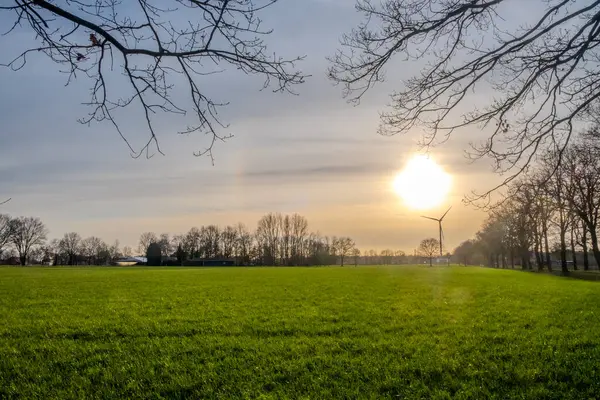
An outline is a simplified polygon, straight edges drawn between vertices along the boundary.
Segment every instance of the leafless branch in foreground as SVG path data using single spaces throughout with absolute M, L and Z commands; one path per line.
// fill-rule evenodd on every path
M 42 53 L 60 66 L 60 70 L 68 75 L 67 84 L 77 77 L 91 79 L 91 98 L 85 104 L 90 107 L 90 113 L 79 121 L 84 124 L 95 122 L 109 122 L 126 143 L 134 158 L 144 154 L 149 158 L 155 150 L 162 153 L 159 143 L 156 122 L 165 112 L 177 114 L 187 121 L 186 114 L 193 112 L 194 122 L 178 133 L 204 133 L 208 135 L 208 146 L 194 155 L 211 155 L 214 144 L 230 136 L 220 131 L 226 127 L 218 118 L 218 108 L 227 104 L 214 101 L 203 87 L 212 74 L 231 68 L 247 74 L 261 76 L 265 79 L 264 88 L 270 87 L 276 92 L 291 92 L 294 85 L 302 83 L 306 77 L 295 68 L 295 63 L 303 58 L 284 59 L 269 52 L 263 38 L 272 32 L 263 28 L 259 14 L 278 0 L 73 0 L 13 0 L 0 6 L 0 12 L 9 13 L 15 18 L 4 35 L 13 34 L 20 30 L 32 32 L 39 46 L 26 49 L 3 65 L 14 70 L 21 70 L 32 56 Z M 141 149 L 134 149 L 119 124 L 116 109 L 135 107 L 142 113 L 150 137 Z
M 390 109 L 382 114 L 381 134 L 391 135 L 425 130 L 423 146 L 441 143 L 458 130 L 475 127 L 485 130 L 486 139 L 472 145 L 467 154 L 473 159 L 488 157 L 493 161 L 495 170 L 505 176 L 501 185 L 468 200 L 486 200 L 491 193 L 509 183 L 526 170 L 541 150 L 564 151 L 578 125 L 586 123 L 586 117 L 600 96 L 600 1 L 575 2 L 571 0 L 537 0 L 541 12 L 527 25 L 518 27 L 503 19 L 503 10 L 517 3 L 500 0 L 385 0 L 381 3 L 369 0 L 358 0 L 357 9 L 365 15 L 365 22 L 342 39 L 342 49 L 331 59 L 330 78 L 344 87 L 344 95 L 357 103 L 370 88 L 384 80 L 384 68 L 394 61 L 402 61 L 401 68 L 412 68 L 408 65 L 415 60 L 419 63 L 410 76 L 391 97 Z

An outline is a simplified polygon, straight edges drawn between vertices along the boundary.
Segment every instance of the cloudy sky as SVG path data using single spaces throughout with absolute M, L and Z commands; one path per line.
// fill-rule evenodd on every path
M 135 246 L 140 233 L 146 231 L 179 233 L 206 224 L 224 225 L 241 221 L 253 227 L 260 216 L 268 212 L 299 213 L 307 217 L 311 229 L 329 235 L 347 235 L 353 237 L 361 249 L 401 249 L 411 252 L 424 237 L 436 235 L 436 225 L 418 217 L 424 212 L 407 208 L 392 190 L 392 181 L 417 150 L 421 131 L 397 137 L 377 136 L 378 112 L 385 108 L 390 91 L 419 67 L 410 63 L 391 65 L 390 80 L 369 93 L 358 108 L 346 103 L 339 88 L 326 79 L 327 57 L 335 52 L 340 35 L 361 20 L 350 0 L 282 0 L 263 15 L 265 25 L 275 29 L 268 42 L 272 50 L 288 55 L 307 55 L 299 67 L 312 77 L 298 89 L 298 96 L 259 91 L 262 81 L 237 74 L 207 79 L 204 89 L 218 99 L 232 102 L 221 114 L 235 137 L 215 148 L 215 164 L 191 154 L 207 145 L 202 135 L 177 136 L 177 119 L 160 124 L 159 139 L 165 155 L 133 160 L 126 145 L 109 125 L 82 126 L 76 120 L 87 112 L 81 104 L 88 99 L 89 81 L 82 80 L 65 87 L 66 77 L 40 56 L 31 58 L 29 64 L 19 73 L 0 68 L 0 196 L 14 198 L 0 210 L 13 215 L 40 216 L 50 229 L 50 237 L 60 237 L 65 232 L 76 231 L 84 236 L 97 235 L 110 242 L 117 238 L 124 244 Z M 477 138 L 478 131 L 463 132 L 442 146 L 432 149 L 430 154 L 453 178 L 452 192 L 440 207 L 424 213 L 436 216 L 452 205 L 445 229 L 449 249 L 475 233 L 485 215 L 460 203 L 465 193 L 488 188 L 497 180 L 485 163 L 471 166 L 462 153 L 469 141 Z M 139 148 L 148 135 L 142 120 L 133 114 L 123 122 L 129 139 Z M 3 58 L 14 54 L 31 40 L 25 31 L 0 39 Z M 0 13 L 0 27 L 8 23 L 8 16 Z

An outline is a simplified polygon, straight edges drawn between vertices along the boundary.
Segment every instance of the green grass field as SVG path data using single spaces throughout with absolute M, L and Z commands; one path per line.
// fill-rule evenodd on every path
M 537 274 L 474 268 L 431 268 L 423 267 L 337 268 L 128 269 L 106 268 L 0 268 L 0 398 L 86 398 L 280 398 L 507 399 L 586 399 L 600 397 L 600 284 Z

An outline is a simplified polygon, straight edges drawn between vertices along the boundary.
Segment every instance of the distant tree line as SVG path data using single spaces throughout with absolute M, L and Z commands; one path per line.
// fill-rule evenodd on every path
M 474 239 L 463 242 L 454 252 L 455 260 L 465 264 L 484 264 L 497 268 L 518 267 L 528 270 L 552 270 L 558 268 L 566 275 L 570 270 L 585 269 L 600 265 L 600 251 L 598 243 L 598 233 L 600 226 L 600 158 L 600 127 L 588 131 L 561 151 L 548 151 L 537 158 L 535 166 L 529 169 L 517 180 L 510 183 L 503 198 L 489 208 L 489 216 Z
M 343 265 L 352 254 L 356 247 L 354 241 L 347 237 L 330 237 L 309 231 L 307 218 L 297 214 L 289 215 L 270 213 L 260 219 L 254 232 L 250 231 L 244 224 L 240 223 L 222 228 L 216 225 L 193 227 L 186 233 L 171 236 L 167 233 L 157 234 L 150 231 L 141 234 L 137 250 L 139 254 L 145 254 L 151 243 L 160 246 L 161 254 L 176 258 L 179 264 L 192 259 L 225 259 L 232 260 L 238 265 L 300 266 L 301 265 L 327 265 L 339 262 Z
M 358 263 L 360 253 L 351 237 L 324 236 L 318 233 L 309 231 L 307 218 L 297 214 L 289 215 L 270 213 L 259 219 L 256 229 L 252 232 L 242 223 L 222 228 L 215 225 L 192 227 L 187 233 L 177 234 L 145 232 L 141 234 L 135 255 L 146 256 L 150 248 L 158 249 L 162 258 L 171 260 L 171 264 L 181 264 L 188 260 L 199 259 L 224 259 L 233 260 L 236 265 L 258 265 L 281 266 L 319 265 Z M 0 260 L 17 259 L 21 265 L 31 264 L 76 265 L 105 265 L 113 263 L 120 259 L 134 255 L 134 250 L 127 246 L 121 247 L 119 241 L 109 244 L 95 236 L 84 238 L 76 232 L 65 233 L 62 238 L 48 240 L 48 230 L 39 218 L 27 217 L 14 217 L 0 213 Z M 156 257 L 157 250 L 151 251 Z
M 420 248 L 418 253 L 407 255 L 404 251 L 387 249 L 380 251 L 372 250 L 360 251 L 351 237 L 326 236 L 309 230 L 307 218 L 298 214 L 286 215 L 270 212 L 258 221 L 256 229 L 252 231 L 241 223 L 222 227 L 211 225 L 191 228 L 187 233 L 177 234 L 147 232 L 141 233 L 136 250 L 128 246 L 121 247 L 119 239 L 110 244 L 96 236 L 82 237 L 78 232 L 69 232 L 58 238 L 48 240 L 48 230 L 39 218 L 27 217 L 14 217 L 0 213 L 0 262 L 18 263 L 22 265 L 34 264 L 63 265 L 109 265 L 125 258 L 136 256 L 146 256 L 150 265 L 181 265 L 190 260 L 230 260 L 236 265 L 295 266 L 330 265 L 396 265 L 421 263 L 426 260 L 431 261 L 432 255 Z M 433 239 L 438 247 L 437 240 Z

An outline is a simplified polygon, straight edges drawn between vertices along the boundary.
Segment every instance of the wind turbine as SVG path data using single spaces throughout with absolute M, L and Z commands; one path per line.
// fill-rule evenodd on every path
M 445 217 L 448 213 L 452 207 L 450 207 L 443 215 L 440 219 L 425 216 L 421 216 L 422 218 L 429 219 L 435 221 L 437 221 L 439 225 L 439 233 L 440 253 L 440 257 L 443 257 L 443 233 L 442 222 Z

